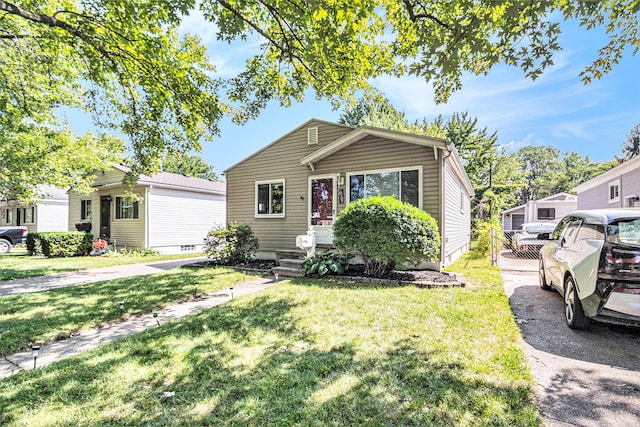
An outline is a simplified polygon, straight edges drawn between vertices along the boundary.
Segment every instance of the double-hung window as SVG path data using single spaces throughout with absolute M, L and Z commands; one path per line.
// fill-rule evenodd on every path
M 4 225 L 5 224 L 11 224 L 13 220 L 12 217 L 13 216 L 12 214 L 13 212 L 11 208 L 5 208 L 4 210 L 3 208 L 3 213 L 2 217 Z
M 130 196 L 118 196 L 115 198 L 116 206 L 115 211 L 116 219 L 139 219 L 139 203 L 134 197 Z
M 620 198 L 620 180 L 615 180 L 617 181 L 610 182 L 608 186 L 609 188 L 609 203 L 619 202 Z
M 421 208 L 421 194 L 422 190 L 421 179 L 422 172 L 420 167 L 414 167 L 395 170 L 358 172 L 348 174 L 349 190 L 349 202 L 353 202 L 363 198 L 374 196 L 393 196 L 404 202 L 409 203 L 417 207 Z
M 23 223 L 28 224 L 33 224 L 34 222 L 34 215 L 35 207 L 31 207 L 23 208 Z
M 285 217 L 285 182 L 283 178 L 279 180 L 267 181 L 260 181 L 255 183 L 255 217 Z
M 81 200 L 81 220 L 91 220 L 91 200 Z

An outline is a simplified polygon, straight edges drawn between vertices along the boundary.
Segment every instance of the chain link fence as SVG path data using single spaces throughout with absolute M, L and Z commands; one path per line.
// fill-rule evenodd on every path
M 534 272 L 538 270 L 539 254 L 541 245 L 533 242 L 529 245 L 518 246 L 514 245 L 513 238 L 517 230 L 498 230 L 491 228 L 490 233 L 490 253 L 492 264 L 497 266 L 504 270 Z

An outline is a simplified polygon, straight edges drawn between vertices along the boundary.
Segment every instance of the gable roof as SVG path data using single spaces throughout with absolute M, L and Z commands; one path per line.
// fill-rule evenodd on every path
M 286 138 L 292 134 L 312 124 L 322 124 L 334 126 L 343 127 L 347 130 L 356 128 L 351 126 L 338 123 L 331 122 L 314 118 L 312 118 L 283 135 L 279 137 L 275 140 L 267 145 L 263 147 L 241 160 L 224 170 L 223 175 L 229 170 L 243 163 L 247 160 L 250 159 Z
M 456 149 L 450 142 L 443 139 L 410 133 L 367 126 L 361 126 L 340 138 L 300 159 L 300 165 L 309 165 L 313 171 L 315 163 L 369 136 L 377 137 L 414 144 L 426 147 L 433 147 L 435 158 L 438 158 L 438 149 L 450 154 L 443 154 L 445 159 L 467 191 L 469 196 L 473 196 L 474 190 L 466 172 L 463 167 Z
M 139 185 L 151 186 L 151 185 L 160 187 L 177 189 L 208 192 L 222 195 L 226 195 L 226 183 L 221 181 L 217 181 L 184 175 L 161 171 L 152 176 L 140 175 L 135 183 Z M 130 172 L 129 166 L 118 164 L 112 164 L 113 167 L 125 173 Z
M 572 189 L 577 193 L 586 191 L 599 185 L 606 183 L 640 167 L 640 156 L 637 156 L 625 161 L 620 164 L 585 182 Z

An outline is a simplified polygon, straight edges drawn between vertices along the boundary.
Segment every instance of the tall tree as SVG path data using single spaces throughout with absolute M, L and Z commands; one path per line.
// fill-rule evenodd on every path
M 173 153 L 165 157 L 162 166 L 162 170 L 168 172 L 187 175 L 199 178 L 214 180 L 219 180 L 219 176 L 213 166 L 204 161 L 201 157 L 197 155 L 177 153 Z
M 560 20 L 575 19 L 585 28 L 605 27 L 607 42 L 581 76 L 585 83 L 604 74 L 618 61 L 627 46 L 640 46 L 637 15 L 640 6 L 638 0 L 613 0 L 574 2 L 559 0 L 518 1 L 432 0 L 306 0 L 201 0 L 26 0 L 12 3 L 0 0 L 0 116 L 11 125 L 4 130 L 11 133 L 27 122 L 42 132 L 65 125 L 54 117 L 60 106 L 86 109 L 101 128 L 126 136 L 131 147 L 133 173 L 156 170 L 164 152 L 198 150 L 200 141 L 218 133 L 218 123 L 226 113 L 239 123 L 254 116 L 273 98 L 284 105 L 303 98 L 307 90 L 336 102 L 368 87 L 371 78 L 385 74 L 421 76 L 435 87 L 436 100 L 443 101 L 461 86 L 462 73 L 487 74 L 494 65 L 502 63 L 521 68 L 528 78 L 537 78 L 552 62 L 553 54 L 559 50 Z M 214 69 L 199 38 L 177 33 L 182 18 L 198 7 L 220 41 L 258 40 L 263 43 L 258 53 L 247 61 L 245 70 L 225 82 L 214 77 Z M 72 161 L 48 174 L 80 175 L 84 173 Z M 24 171 L 24 182 L 35 184 L 38 178 Z M 77 154 L 85 153 L 88 147 L 78 146 Z
M 355 127 L 360 126 L 370 126 L 393 130 L 404 131 L 412 131 L 404 112 L 396 109 L 390 102 L 390 101 L 379 94 L 373 93 L 369 93 L 358 99 L 355 104 L 344 109 L 337 122 Z
M 625 158 L 631 158 L 637 156 L 640 152 L 640 123 L 634 127 L 630 131 L 622 145 L 622 152 Z

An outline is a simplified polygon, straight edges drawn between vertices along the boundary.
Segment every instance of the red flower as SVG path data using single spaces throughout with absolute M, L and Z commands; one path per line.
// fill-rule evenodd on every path
M 107 243 L 105 240 L 101 239 L 96 239 L 92 244 L 93 249 L 97 250 L 101 250 L 106 248 L 107 247 Z

